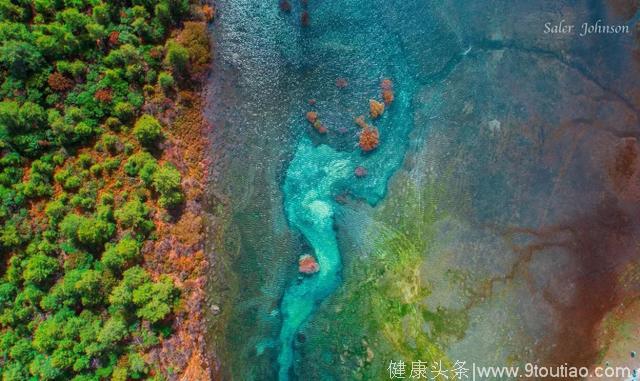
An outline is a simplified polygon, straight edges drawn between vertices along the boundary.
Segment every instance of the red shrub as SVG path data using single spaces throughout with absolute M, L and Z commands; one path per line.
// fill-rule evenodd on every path
M 203 15 L 204 13 L 205 18 L 208 22 L 212 21 L 215 17 L 215 9 L 209 5 L 204 5 L 202 9 Z
M 309 123 L 313 124 L 318 120 L 318 116 L 317 112 L 313 111 L 309 111 L 306 115 L 306 118 Z
M 366 152 L 371 151 L 377 147 L 379 143 L 379 133 L 376 127 L 367 127 L 362 130 L 360 134 L 359 141 L 359 145 L 362 150 Z
M 74 87 L 74 82 L 70 79 L 58 72 L 55 72 L 50 75 L 48 79 L 48 83 L 51 89 L 55 91 L 62 92 L 66 91 Z
M 161 47 L 155 47 L 151 49 L 149 53 L 152 58 L 157 59 L 161 58 L 163 54 L 162 49 Z
M 111 89 L 100 89 L 95 92 L 94 97 L 97 100 L 103 103 L 107 103 L 111 102 L 112 98 L 112 93 Z
M 392 103 L 394 99 L 393 85 L 391 80 L 389 79 L 384 79 L 381 84 L 382 94 L 383 99 L 385 104 L 388 105 Z
M 115 31 L 113 31 L 109 34 L 109 38 L 108 40 L 110 45 L 112 46 L 116 46 L 119 42 L 119 32 Z

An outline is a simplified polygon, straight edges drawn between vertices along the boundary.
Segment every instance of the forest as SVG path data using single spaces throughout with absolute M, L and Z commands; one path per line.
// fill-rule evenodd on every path
M 143 252 L 158 236 L 158 224 L 173 222 L 185 204 L 184 171 L 163 157 L 179 105 L 188 108 L 202 79 L 206 76 L 210 57 L 206 23 L 215 17 L 211 6 L 186 0 L 131 1 L 67 0 L 0 0 L 0 372 L 3 381 L 32 380 L 88 380 L 168 379 L 180 370 L 165 367 L 149 352 L 174 334 L 174 317 L 182 302 L 184 292 L 174 278 L 148 266 Z

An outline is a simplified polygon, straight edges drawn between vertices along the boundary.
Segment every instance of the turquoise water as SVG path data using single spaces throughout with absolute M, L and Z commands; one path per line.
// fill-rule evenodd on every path
M 320 268 L 319 272 L 312 276 L 290 286 L 286 289 L 280 308 L 283 318 L 283 323 L 279 339 L 279 380 L 288 380 L 288 371 L 292 364 L 294 336 L 299 328 L 312 313 L 315 305 L 335 289 L 339 281 L 338 273 L 341 266 L 340 255 L 333 226 L 333 220 L 336 206 L 332 196 L 340 183 L 352 176 L 354 165 L 349 155 L 334 150 L 324 145 L 315 148 L 306 138 L 300 144 L 290 165 L 284 187 L 286 212 L 290 225 L 301 232 L 313 249 Z
M 220 171 L 228 178 L 229 194 L 237 195 L 236 204 L 250 204 L 253 211 L 243 210 L 237 214 L 238 223 L 261 237 L 242 237 L 248 255 L 237 272 L 264 271 L 262 285 L 254 284 L 254 279 L 241 286 L 245 303 L 253 305 L 243 311 L 236 307 L 238 329 L 250 316 L 255 332 L 242 338 L 232 337 L 245 352 L 242 363 L 274 355 L 279 380 L 287 380 L 296 357 L 294 338 L 313 315 L 314 309 L 340 285 L 341 257 L 336 236 L 334 216 L 341 206 L 336 197 L 350 197 L 374 205 L 384 197 L 389 179 L 402 164 L 414 124 L 413 96 L 423 83 L 441 79 L 440 74 L 464 51 L 443 26 L 432 25 L 428 10 L 422 2 L 392 6 L 383 1 L 367 7 L 357 0 L 310 3 L 311 27 L 300 29 L 297 8 L 289 15 L 281 13 L 276 6 L 229 0 L 220 4 L 221 52 L 238 72 L 234 91 L 242 91 L 232 115 L 221 115 L 222 123 L 242 126 L 244 136 L 225 136 L 226 141 L 239 141 L 236 146 L 242 161 L 230 160 L 230 167 Z M 359 129 L 353 121 L 356 116 L 368 114 L 369 98 L 380 99 L 380 82 L 386 78 L 392 79 L 395 98 L 382 117 L 373 122 L 380 132 L 380 145 L 374 152 L 363 154 L 357 146 Z M 312 253 L 321 265 L 319 273 L 300 279 L 297 273 L 297 257 L 303 253 Z M 306 111 L 314 109 L 330 131 L 326 136 L 318 136 L 308 125 L 304 118 Z M 405 43 L 414 39 L 411 49 L 444 50 L 439 54 L 420 56 L 407 53 Z M 271 248 L 283 246 L 281 233 L 285 230 L 301 235 L 288 241 L 303 242 L 285 244 L 277 256 Z M 259 177 L 249 185 L 234 183 L 233 177 L 241 171 L 241 177 Z M 430 35 L 441 41 L 436 49 L 419 40 Z M 368 176 L 358 179 L 353 173 L 357 166 L 366 167 Z M 348 79 L 348 86 L 343 90 L 335 86 L 336 78 Z M 246 200 L 247 195 L 266 193 L 275 197 Z M 276 174 L 271 183 L 263 179 L 263 172 Z M 268 224 L 255 226 L 255 212 Z M 429 77 L 417 82 L 414 75 L 417 70 Z M 257 379 L 276 377 L 263 369 Z M 428 111 L 429 104 L 420 104 L 422 112 Z M 256 271 L 245 268 L 255 261 Z M 312 108 L 306 101 L 314 98 L 316 103 Z M 416 7 L 423 11 L 419 18 L 414 11 Z M 252 342 L 255 353 L 246 346 Z M 227 51 L 231 39 L 233 51 Z
M 388 179 L 401 163 L 408 143 L 408 134 L 412 127 L 411 100 L 415 85 L 407 73 L 407 63 L 395 35 L 386 30 L 384 24 L 371 23 L 378 15 L 379 10 L 361 6 L 357 1 L 324 2 L 311 10 L 314 26 L 305 40 L 305 50 L 313 53 L 305 59 L 307 65 L 320 64 L 312 70 L 318 73 L 313 82 L 324 81 L 313 86 L 332 92 L 331 74 L 347 77 L 358 92 L 352 97 L 353 109 L 365 114 L 369 98 L 379 98 L 380 90 L 377 86 L 383 78 L 392 78 L 397 98 L 381 119 L 374 122 L 380 131 L 382 144 L 373 152 L 365 154 L 352 147 L 357 140 L 352 132 L 322 144 L 314 144 L 307 136 L 300 139 L 288 168 L 283 188 L 286 216 L 290 227 L 300 232 L 311 247 L 321 268 L 317 274 L 294 281 L 285 289 L 280 308 L 282 326 L 278 341 L 279 380 L 287 381 L 294 359 L 294 341 L 296 333 L 312 315 L 316 306 L 336 289 L 340 281 L 341 257 L 334 227 L 334 215 L 341 205 L 335 200 L 336 196 L 346 194 L 374 204 L 384 196 Z M 337 101 L 324 96 L 324 91 L 316 96 L 320 102 L 317 108 L 321 119 L 326 120 L 330 129 L 340 126 L 353 132 L 353 112 L 345 112 L 339 95 Z M 368 174 L 365 178 L 356 179 L 353 172 L 358 165 L 367 168 Z M 358 62 L 358 70 L 353 73 L 354 65 L 349 62 Z M 331 20 L 342 19 L 337 28 Z M 316 61 L 322 57 L 331 58 L 325 62 Z M 303 121 L 297 128 L 305 130 Z M 327 33 L 313 33 L 324 29 Z M 340 68 L 348 72 L 340 75 Z M 340 62 L 347 57 L 348 62 Z
M 413 165 L 421 168 L 420 176 L 451 166 L 455 184 L 472 194 L 470 220 L 479 225 L 508 224 L 527 226 L 570 213 L 573 203 L 563 199 L 552 212 L 538 214 L 555 190 L 557 169 L 548 163 L 557 159 L 535 156 L 557 151 L 564 154 L 564 148 L 533 146 L 548 139 L 543 130 L 510 132 L 511 126 L 553 125 L 576 118 L 572 109 L 581 109 L 584 101 L 554 89 L 560 81 L 582 93 L 592 92 L 595 84 L 618 85 L 615 71 L 598 72 L 592 62 L 617 61 L 606 49 L 621 50 L 615 43 L 592 44 L 586 39 L 566 58 L 560 52 L 571 49 L 577 40 L 539 38 L 540 21 L 563 10 L 561 2 L 374 0 L 309 1 L 310 27 L 300 27 L 300 4 L 295 0 L 291 14 L 279 11 L 276 1 L 220 0 L 214 34 L 216 63 L 211 96 L 215 113 L 212 119 L 218 130 L 213 149 L 222 153 L 214 173 L 230 211 L 230 227 L 225 233 L 226 246 L 219 251 L 231 260 L 216 275 L 229 274 L 213 297 L 227 315 L 225 330 L 217 346 L 227 352 L 215 354 L 224 362 L 224 379 L 245 380 L 336 379 L 332 368 L 340 356 L 340 348 L 304 348 L 323 332 L 314 320 L 320 310 L 331 311 L 332 296 L 341 290 L 343 258 L 365 249 L 346 247 L 343 236 L 362 237 L 367 223 L 355 220 L 383 201 L 396 173 Z M 386 77 L 394 81 L 395 101 L 374 124 L 380 131 L 380 147 L 364 155 L 357 147 L 358 128 L 352 119 L 368 112 L 368 99 L 380 97 L 380 81 Z M 321 271 L 308 277 L 299 275 L 296 262 L 302 253 L 316 256 Z M 430 137 L 444 147 L 431 162 L 415 163 L 415 152 L 430 144 Z M 324 136 L 316 134 L 303 117 L 308 110 L 315 110 L 330 132 Z M 576 19 L 597 17 L 589 2 L 571 2 Z M 355 178 L 354 168 L 364 166 L 369 174 L 364 178 Z M 337 78 L 347 78 L 348 86 L 341 90 L 334 85 Z M 339 218 L 347 207 L 358 210 L 348 218 Z M 568 183 L 577 189 L 589 187 L 572 178 Z M 478 277 L 491 272 L 470 268 Z M 475 348 L 471 342 L 463 348 Z

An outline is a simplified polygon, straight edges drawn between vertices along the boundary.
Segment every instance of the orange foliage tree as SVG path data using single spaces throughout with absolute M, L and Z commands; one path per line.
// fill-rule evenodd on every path
M 55 91 L 62 92 L 66 91 L 74 87 L 74 82 L 70 79 L 58 72 L 53 72 L 55 73 L 50 74 L 48 78 L 48 83 L 51 89 Z
M 103 103 L 107 103 L 111 102 L 112 98 L 112 93 L 111 89 L 100 89 L 95 92 L 94 97 L 97 100 Z
M 379 144 L 379 132 L 377 128 L 370 126 L 368 126 L 362 130 L 359 136 L 359 145 L 362 150 L 366 152 L 374 150 Z
M 381 82 L 382 96 L 385 104 L 388 105 L 392 103 L 394 99 L 394 94 L 392 81 L 389 79 L 385 79 Z

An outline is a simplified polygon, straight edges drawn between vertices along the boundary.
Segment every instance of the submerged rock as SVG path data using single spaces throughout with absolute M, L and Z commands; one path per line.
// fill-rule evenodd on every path
M 281 2 L 280 0 L 279 6 L 280 10 L 284 12 L 290 12 L 292 7 L 291 8 L 291 4 L 286 0 L 282 0 Z
M 318 133 L 322 134 L 326 134 L 328 130 L 327 129 L 318 119 L 317 121 L 313 123 L 313 127 L 315 128 Z
M 309 26 L 310 22 L 310 19 L 309 14 L 307 11 L 303 11 L 301 15 L 301 24 L 304 28 L 305 27 Z
M 371 364 L 375 356 L 373 350 L 369 347 L 367 345 L 366 350 L 366 362 L 369 364 Z
M 335 82 L 336 86 L 337 87 L 341 89 L 345 88 L 348 86 L 348 82 L 346 78 L 339 77 L 341 78 L 337 78 Z
M 299 272 L 306 274 L 313 274 L 319 271 L 319 265 L 314 257 L 310 255 L 302 255 L 299 259 Z
M 334 200 L 338 203 L 342 205 L 343 205 L 347 204 L 348 200 L 348 194 L 343 192 L 334 196 Z
M 318 113 L 314 111 L 311 111 L 307 112 L 306 117 L 307 121 L 311 124 L 316 131 L 321 134 L 326 134 L 328 130 L 321 122 L 318 117 Z
M 306 113 L 306 118 L 309 123 L 313 124 L 318 120 L 318 116 L 317 112 L 314 111 L 310 111 Z

